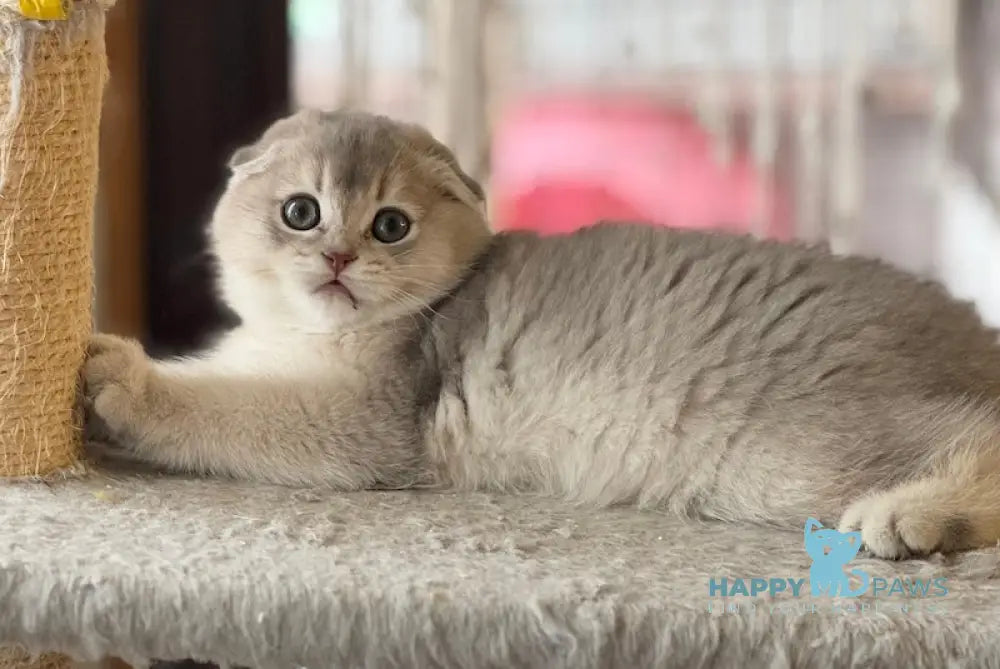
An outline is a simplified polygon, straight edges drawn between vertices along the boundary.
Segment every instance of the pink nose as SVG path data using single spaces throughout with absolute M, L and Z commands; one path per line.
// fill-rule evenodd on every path
M 349 253 L 329 252 L 323 254 L 324 258 L 336 277 L 340 275 L 347 266 L 352 262 L 357 259 L 356 255 Z

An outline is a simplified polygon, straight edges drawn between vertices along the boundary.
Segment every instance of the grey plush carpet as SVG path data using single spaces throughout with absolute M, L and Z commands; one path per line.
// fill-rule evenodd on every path
M 384 493 L 330 494 L 211 481 L 119 474 L 55 484 L 0 484 L 0 641 L 18 641 L 39 650 L 61 650 L 87 660 L 113 653 L 141 666 L 151 658 L 212 660 L 254 667 L 759 667 L 1000 667 L 1000 551 L 990 550 L 917 562 L 889 563 L 859 558 L 849 564 L 879 578 L 947 578 L 946 597 L 908 599 L 898 594 L 850 601 L 802 597 L 710 598 L 709 578 L 807 578 L 809 564 L 800 533 L 739 526 L 701 525 L 628 509 L 599 512 L 576 510 L 547 501 L 476 494 Z

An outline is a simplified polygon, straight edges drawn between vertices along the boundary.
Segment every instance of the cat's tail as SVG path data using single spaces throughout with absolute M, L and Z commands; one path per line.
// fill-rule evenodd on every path
M 855 589 L 849 589 L 843 593 L 845 596 L 852 597 L 856 597 L 862 595 L 867 591 L 870 584 L 870 578 L 867 572 L 860 569 L 852 569 L 851 573 L 861 579 L 861 585 Z

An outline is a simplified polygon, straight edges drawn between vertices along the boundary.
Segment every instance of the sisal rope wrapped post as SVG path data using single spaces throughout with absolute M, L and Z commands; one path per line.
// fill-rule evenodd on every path
M 0 669 L 71 669 L 74 665 L 70 657 L 56 653 L 45 653 L 33 656 L 21 648 L 8 646 L 9 647 L 0 647 Z
M 104 14 L 116 0 L 0 0 L 0 477 L 44 477 L 75 467 L 81 447 L 81 427 L 76 404 L 79 374 L 91 328 L 91 306 L 93 286 L 92 240 L 101 104 L 107 72 L 104 42 Z M 55 653 L 30 654 L 20 647 L 0 647 L 0 669 L 57 669 L 72 666 L 71 659 Z
M 60 0 L 0 0 L 0 477 L 43 477 L 74 466 L 78 459 L 81 429 L 75 407 L 79 372 L 91 329 L 92 269 L 92 226 L 96 186 L 100 111 L 106 71 L 104 44 L 104 13 L 115 0 L 81 0 L 65 3 Z M 46 16 L 57 20 L 31 20 L 24 15 Z

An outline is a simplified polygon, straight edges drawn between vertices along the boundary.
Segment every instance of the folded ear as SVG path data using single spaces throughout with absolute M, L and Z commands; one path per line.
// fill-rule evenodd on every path
M 287 140 L 279 140 L 266 143 L 262 141 L 257 143 L 239 148 L 232 155 L 227 163 L 228 168 L 234 176 L 243 177 L 262 172 L 269 168 L 277 157 L 291 145 Z
M 259 155 L 259 148 L 257 144 L 244 146 L 239 148 L 232 154 L 227 162 L 227 166 L 231 172 L 252 161 L 254 157 Z
M 305 109 L 299 111 L 292 115 L 279 119 L 269 126 L 255 142 L 241 147 L 234 151 L 227 162 L 227 166 L 231 172 L 249 174 L 265 169 L 275 155 L 282 149 L 282 144 L 287 145 L 289 139 L 301 134 L 303 127 L 309 123 L 316 123 L 323 114 L 317 110 Z
M 432 136 L 430 132 L 421 126 L 414 124 L 401 124 L 405 136 L 412 142 L 415 147 L 431 156 L 446 166 L 454 178 L 453 185 L 471 195 L 472 204 L 483 206 L 485 202 L 485 193 L 481 185 L 462 169 L 452 151 Z M 459 193 L 454 194 L 461 199 L 468 200 Z

